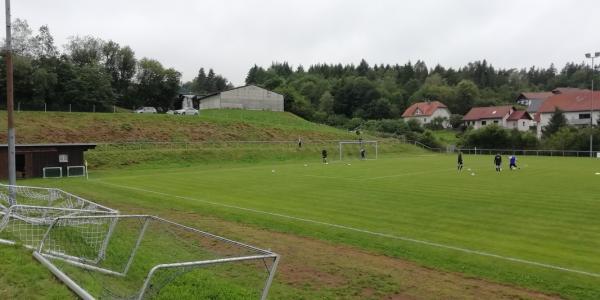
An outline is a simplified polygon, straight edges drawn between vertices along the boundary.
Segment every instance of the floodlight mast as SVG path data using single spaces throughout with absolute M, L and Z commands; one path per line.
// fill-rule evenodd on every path
M 7 89 L 7 101 L 8 141 L 8 173 L 9 185 L 16 185 L 15 143 L 15 132 L 13 116 L 14 110 L 13 71 L 12 48 L 12 36 L 10 4 L 10 0 L 5 0 L 6 13 L 6 44 L 5 46 Z M 14 204 L 14 199 L 11 192 L 11 197 L 9 197 L 9 203 L 10 205 Z
M 591 53 L 586 53 L 585 56 L 586 58 L 591 59 L 591 66 L 592 76 L 591 85 L 590 106 L 590 137 L 589 141 L 590 143 L 589 147 L 590 157 L 591 159 L 593 156 L 593 107 L 594 85 L 594 69 L 595 71 L 594 60 L 595 58 L 600 57 L 600 52 L 596 52 L 592 55 Z

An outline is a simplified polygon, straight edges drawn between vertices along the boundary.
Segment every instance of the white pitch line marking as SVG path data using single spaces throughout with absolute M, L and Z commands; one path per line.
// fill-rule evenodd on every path
M 214 202 L 196 198 L 176 195 L 139 188 L 110 183 L 99 180 L 93 180 L 96 182 L 107 185 L 154 194 L 188 200 L 201 202 L 216 206 L 220 206 L 230 208 L 289 219 L 347 230 L 398 240 L 440 248 L 447 249 L 470 254 L 494 258 L 502 260 L 540 267 L 599 278 L 600 278 L 600 273 L 591 272 L 574 269 L 518 258 L 491 253 L 483 251 L 475 250 L 433 242 L 372 231 L 348 226 L 308 219 L 270 212 L 221 203 Z
M 428 174 L 439 173 L 445 172 L 454 171 L 454 169 L 442 169 L 444 170 L 429 171 L 425 171 L 408 173 L 404 173 L 392 175 L 374 177 L 362 178 L 360 179 L 364 180 L 372 180 L 389 178 L 400 177 L 418 175 Z

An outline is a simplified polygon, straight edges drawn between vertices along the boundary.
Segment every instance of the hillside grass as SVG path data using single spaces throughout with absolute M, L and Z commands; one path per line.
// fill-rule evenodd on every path
M 153 141 L 162 142 L 256 140 L 296 140 L 300 137 L 306 140 L 353 139 L 357 137 L 346 131 L 310 122 L 287 112 L 232 110 L 203 110 L 199 116 L 184 116 L 161 114 L 107 113 L 31 112 L 19 112 L 15 114 L 17 143 L 70 143 L 93 142 L 134 142 Z M 0 122 L 0 141 L 6 142 L 6 122 Z M 0 111 L 0 119 L 6 119 L 6 111 Z
M 122 205 L 159 214 L 175 211 L 213 216 L 225 220 L 361 248 L 366 250 L 412 261 L 431 268 L 459 272 L 471 276 L 559 295 L 571 299 L 600 299 L 600 278 L 414 242 L 394 237 L 413 239 L 596 274 L 600 274 L 600 220 L 597 216 L 600 204 L 596 196 L 600 191 L 595 173 L 600 171 L 600 162 L 596 160 L 570 158 L 522 157 L 520 170 L 495 173 L 490 156 L 465 156 L 465 171 L 458 173 L 455 168 L 455 157 L 443 155 L 397 155 L 374 161 L 356 161 L 321 164 L 318 157 L 303 161 L 278 162 L 268 161 L 234 164 L 198 164 L 182 167 L 156 169 L 108 170 L 91 172 L 91 180 L 29 180 L 27 184 L 59 186 L 71 192 L 114 206 Z M 272 298 L 279 299 L 290 297 L 285 288 L 276 281 Z M 393 284 L 384 289 L 399 288 Z
M 438 130 L 432 131 L 432 133 L 436 138 L 440 142 L 445 145 L 455 145 L 458 143 L 459 139 L 456 135 L 458 134 L 458 132 L 453 130 L 447 129 L 449 130 Z

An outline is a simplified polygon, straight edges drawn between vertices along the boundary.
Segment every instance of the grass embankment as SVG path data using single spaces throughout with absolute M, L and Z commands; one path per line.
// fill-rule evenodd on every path
M 198 116 L 180 116 L 161 114 L 92 113 L 36 112 L 20 112 L 15 114 L 17 143 L 70 143 L 93 142 L 104 143 L 109 142 L 142 142 L 146 141 L 165 142 L 214 141 L 236 141 L 297 140 L 299 136 L 306 140 L 347 139 L 356 139 L 353 134 L 327 126 L 312 123 L 286 112 L 249 111 L 239 110 L 205 110 Z M 6 141 L 6 122 L 0 122 L 0 141 Z M 0 120 L 6 120 L 6 111 L 0 111 Z
M 200 215 L 320 240 L 342 245 L 347 245 L 398 258 L 403 258 L 434 269 L 459 272 L 474 277 L 524 287 L 573 299 L 600 299 L 600 281 L 598 277 L 507 260 L 498 257 L 508 257 L 600 275 L 600 261 L 597 254 L 600 247 L 600 221 L 596 216 L 600 204 L 595 197 L 600 191 L 595 174 L 600 168 L 598 161 L 572 158 L 521 158 L 522 170 L 496 173 L 491 166 L 492 158 L 487 156 L 465 156 L 467 164 L 463 173 L 456 173 L 454 156 L 403 156 L 375 161 L 353 161 L 350 166 L 345 163 L 318 164 L 259 162 L 229 166 L 204 164 L 181 168 L 162 169 L 158 173 L 140 169 L 127 171 L 109 170 L 92 173 L 92 180 L 28 181 L 32 184 L 56 185 L 111 206 L 147 211 L 157 214 L 187 216 L 186 222 L 196 224 L 201 221 L 190 216 Z M 359 263 L 354 267 L 337 261 L 320 266 L 312 265 L 316 260 L 305 257 L 302 261 L 286 261 L 273 289 L 273 297 L 280 300 L 295 294 L 300 298 L 384 298 L 393 295 L 408 295 L 423 298 L 465 298 L 473 294 L 478 295 L 488 283 L 479 282 L 452 295 L 420 291 L 415 296 L 391 269 L 388 277 L 373 273 Z M 296 286 L 291 278 L 295 270 L 286 267 L 303 266 L 322 276 L 336 278 L 332 284 Z M 302 244 L 289 245 L 262 238 L 259 245 L 293 258 L 296 251 L 307 251 Z M 491 257 L 402 240 L 393 237 L 404 237 L 499 255 Z M 341 255 L 338 248 L 327 248 L 325 255 Z M 514 297 L 513 290 L 507 294 L 490 295 L 486 298 Z M 525 298 L 544 298 L 543 293 L 517 296 Z M 346 226 L 360 230 L 331 226 L 324 223 Z M 354 280 L 362 272 L 371 275 Z M 425 280 L 415 285 L 428 285 L 431 281 Z M 366 289 L 371 289 L 371 296 L 365 296 Z M 253 211 L 233 208 L 247 208 Z
M 90 169 L 141 168 L 161 169 L 167 167 L 183 167 L 201 164 L 212 164 L 229 165 L 271 162 L 283 162 L 298 161 L 317 162 L 321 160 L 322 149 L 327 151 L 329 161 L 339 160 L 339 142 L 320 142 L 306 141 L 300 149 L 296 142 L 282 143 L 239 143 L 235 142 L 180 144 L 135 144 L 101 147 L 86 153 L 86 158 L 90 165 Z M 402 144 L 392 140 L 379 142 L 376 150 L 374 144 L 364 143 L 367 157 L 375 157 L 377 151 L 380 157 L 387 157 L 400 154 L 410 155 L 415 154 L 427 154 L 425 150 L 412 145 Z M 360 150 L 359 144 L 343 145 L 343 157 L 357 157 Z
M 457 137 L 458 132 L 450 129 L 446 130 L 438 130 L 432 131 L 433 134 L 436 138 L 439 141 L 444 145 L 455 145 L 457 144 L 459 139 Z

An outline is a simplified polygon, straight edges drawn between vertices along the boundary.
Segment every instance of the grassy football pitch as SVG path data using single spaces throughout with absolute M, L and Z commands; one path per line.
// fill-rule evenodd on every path
M 519 157 L 520 170 L 510 171 L 506 161 L 502 173 L 495 173 L 491 156 L 466 156 L 463 172 L 456 172 L 456 156 L 440 154 L 400 155 L 394 157 L 383 157 L 378 160 L 333 161 L 325 166 L 317 158 L 309 161 L 209 164 L 163 168 L 157 166 L 132 170 L 112 170 L 91 172 L 89 181 L 77 179 L 27 181 L 28 184 L 55 186 L 106 204 L 123 205 L 161 212 L 172 210 L 210 215 L 230 221 L 256 225 L 260 227 L 355 246 L 367 250 L 413 261 L 426 266 L 533 289 L 576 299 L 600 299 L 600 174 L 600 161 L 595 159 L 551 157 Z M 277 278 L 272 292 L 278 296 Z

